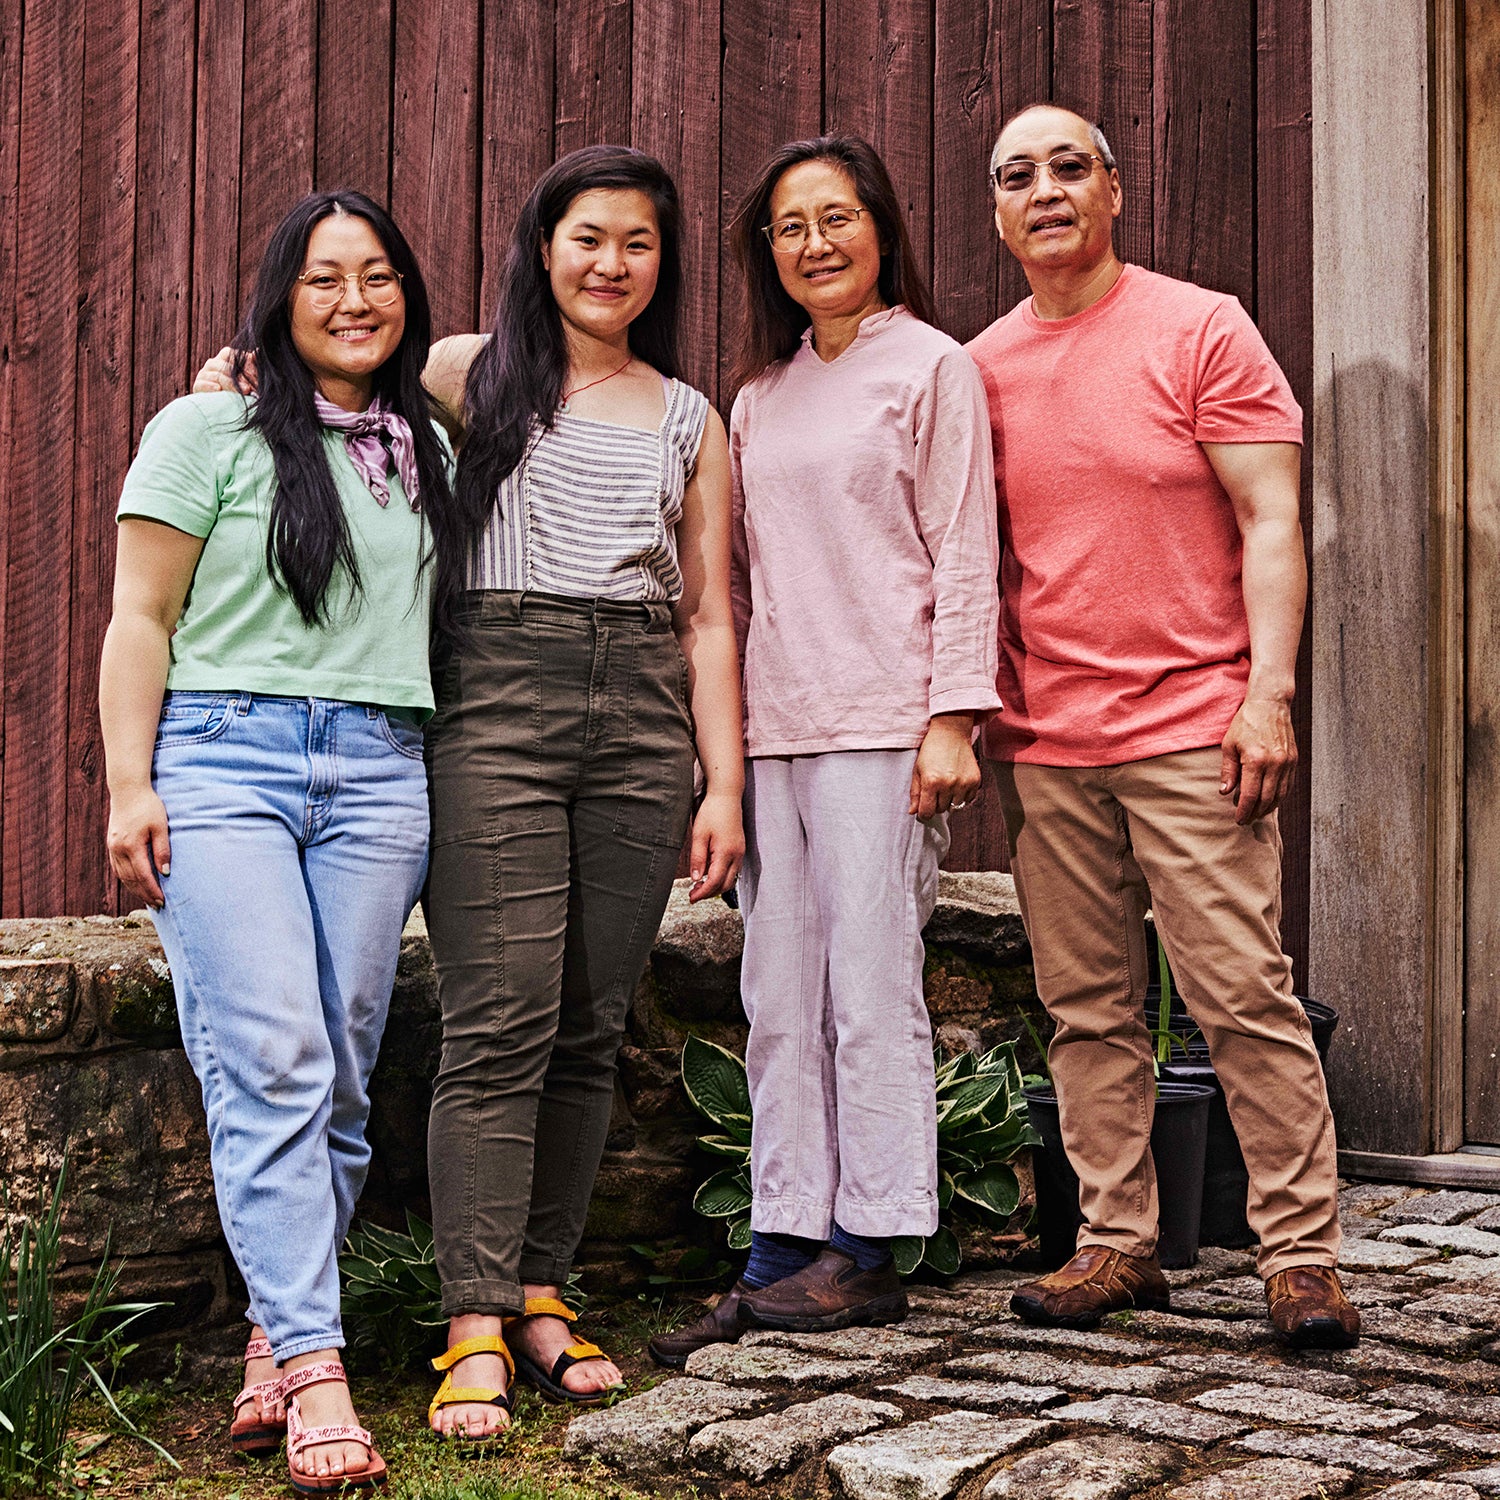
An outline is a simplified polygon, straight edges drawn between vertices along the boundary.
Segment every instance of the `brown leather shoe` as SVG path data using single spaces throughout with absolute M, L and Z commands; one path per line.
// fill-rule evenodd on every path
M 1081 1329 L 1095 1327 L 1106 1313 L 1129 1308 L 1168 1310 L 1169 1289 L 1155 1255 L 1140 1258 L 1093 1244 L 1082 1247 L 1064 1267 L 1037 1281 L 1022 1285 L 1011 1295 L 1010 1308 L 1026 1323 Z
M 812 1332 L 853 1326 L 897 1323 L 906 1317 L 908 1309 L 906 1296 L 892 1262 L 872 1271 L 861 1271 L 852 1257 L 826 1246 L 814 1261 L 800 1271 L 766 1287 L 746 1294 L 741 1301 L 741 1317 L 749 1324 L 787 1331 Z
M 1304 1265 L 1274 1274 L 1265 1282 L 1270 1320 L 1283 1341 L 1292 1348 L 1347 1348 L 1357 1344 L 1360 1333 L 1360 1313 L 1346 1298 L 1335 1268 L 1318 1265 Z
M 654 1362 L 667 1368 L 680 1369 L 684 1367 L 689 1356 L 698 1349 L 715 1343 L 736 1341 L 741 1334 L 740 1305 L 742 1296 L 750 1290 L 742 1281 L 738 1282 L 721 1297 L 718 1303 L 697 1320 L 675 1331 L 656 1335 L 648 1341 L 648 1351 Z

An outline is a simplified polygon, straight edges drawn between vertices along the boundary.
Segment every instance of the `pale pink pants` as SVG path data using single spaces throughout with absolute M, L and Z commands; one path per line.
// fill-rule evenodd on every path
M 945 816 L 921 823 L 906 811 L 916 751 L 846 751 L 748 761 L 745 800 L 748 846 L 739 884 L 745 927 L 742 993 L 751 1026 L 746 1060 L 754 1112 L 751 1163 L 754 1229 L 826 1240 L 835 1219 L 846 1231 L 872 1237 L 933 1233 L 937 1227 L 936 1132 L 931 1026 L 923 995 L 923 928 L 936 903 L 939 862 L 949 843 Z

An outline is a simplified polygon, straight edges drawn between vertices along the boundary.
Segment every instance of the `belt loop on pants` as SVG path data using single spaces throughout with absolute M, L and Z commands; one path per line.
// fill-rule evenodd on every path
M 251 709 L 254 695 L 247 691 L 243 691 L 237 695 L 235 708 L 235 712 L 240 716 L 248 715 Z

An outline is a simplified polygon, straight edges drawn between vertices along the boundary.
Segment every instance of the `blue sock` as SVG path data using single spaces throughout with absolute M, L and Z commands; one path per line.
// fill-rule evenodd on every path
M 781 1234 L 770 1234 L 753 1231 L 749 1260 L 740 1280 L 753 1289 L 760 1289 L 799 1271 L 812 1262 L 824 1247 L 820 1241 Z
M 885 1237 L 868 1237 L 852 1234 L 835 1223 L 829 1242 L 829 1247 L 852 1258 L 861 1271 L 869 1271 L 885 1266 L 891 1259 L 889 1239 Z

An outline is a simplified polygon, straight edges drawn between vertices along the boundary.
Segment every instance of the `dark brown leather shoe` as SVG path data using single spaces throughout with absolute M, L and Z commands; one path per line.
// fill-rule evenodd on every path
M 1021 1285 L 1011 1296 L 1010 1307 L 1025 1323 L 1082 1329 L 1095 1327 L 1107 1313 L 1129 1308 L 1168 1310 L 1170 1299 L 1169 1289 L 1155 1256 L 1136 1257 L 1098 1245 L 1086 1245 L 1061 1269 L 1037 1281 Z
M 768 1286 L 745 1294 L 741 1303 L 741 1316 L 748 1324 L 787 1331 L 812 1332 L 853 1326 L 897 1323 L 906 1317 L 908 1309 L 906 1296 L 892 1262 L 872 1271 L 860 1271 L 853 1258 L 826 1246 L 814 1261 L 800 1271 Z
M 736 1341 L 742 1331 L 740 1316 L 741 1297 L 750 1290 L 744 1283 L 738 1282 L 724 1294 L 716 1305 L 694 1322 L 674 1331 L 656 1335 L 648 1341 L 648 1351 L 654 1362 L 667 1368 L 680 1369 L 684 1367 L 689 1356 L 698 1349 L 715 1343 Z
M 1265 1283 L 1270 1320 L 1283 1341 L 1292 1348 L 1347 1348 L 1357 1344 L 1360 1333 L 1360 1314 L 1345 1296 L 1336 1269 L 1319 1265 L 1305 1265 L 1274 1274 Z

